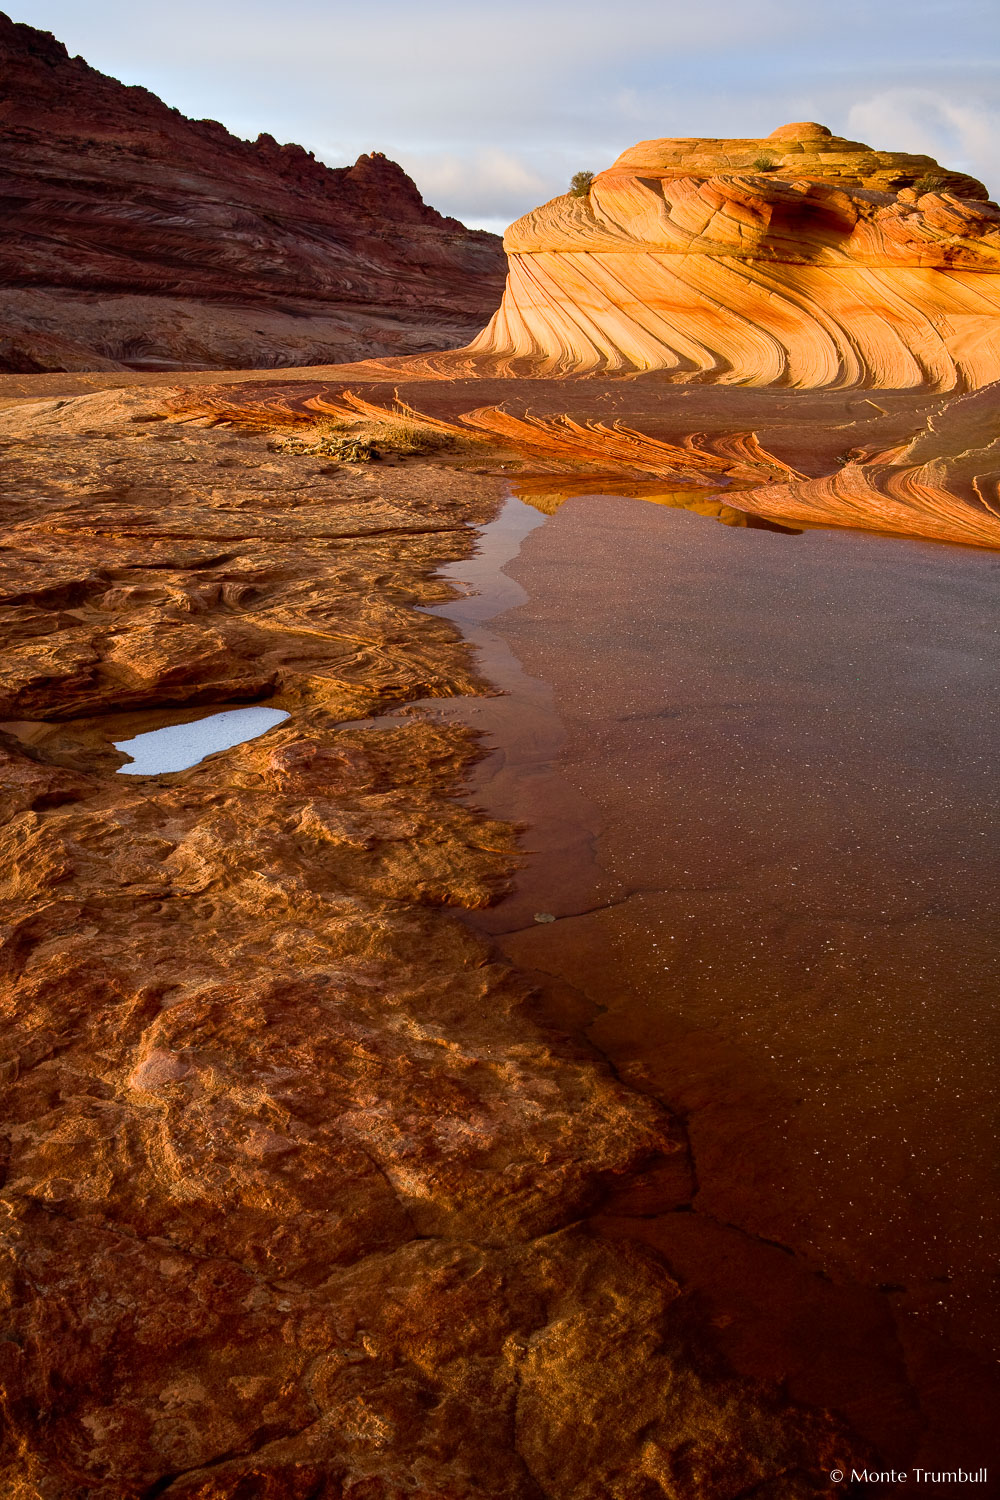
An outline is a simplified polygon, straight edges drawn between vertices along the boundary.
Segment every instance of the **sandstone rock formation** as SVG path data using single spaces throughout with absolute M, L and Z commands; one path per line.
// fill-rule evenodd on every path
M 785 125 L 765 139 L 646 141 L 625 152 L 611 168 L 596 175 L 587 197 L 565 195 L 528 214 L 509 229 L 504 241 L 511 265 L 503 305 L 468 351 L 514 373 L 663 369 L 679 380 L 807 387 L 927 387 L 942 391 L 979 386 L 1000 376 L 1000 212 L 980 182 L 942 169 L 929 157 L 879 151 L 835 136 L 820 124 Z
M 954 1386 L 974 1451 L 993 1415 L 956 1351 L 899 1334 L 877 1291 L 844 1281 L 699 1209 L 714 1179 L 689 1127 L 650 1094 L 644 1072 L 611 1071 L 575 1027 L 572 996 L 540 996 L 448 911 L 485 906 L 504 885 L 516 857 L 511 828 L 464 808 L 453 796 L 475 750 L 467 731 L 422 709 L 371 719 L 402 700 L 481 691 L 467 649 L 445 622 L 408 606 L 443 598 L 432 569 L 463 554 L 502 490 L 483 464 L 574 475 L 602 462 L 655 484 L 658 471 L 765 515 L 804 503 L 844 450 L 843 473 L 920 472 L 932 518 L 935 483 L 983 486 L 997 447 L 992 391 L 956 398 L 671 387 L 661 380 L 573 382 L 576 418 L 565 418 L 566 381 L 530 382 L 519 412 L 461 411 L 516 385 L 422 383 L 434 434 L 486 438 L 479 448 L 358 466 L 333 462 L 311 438 L 339 413 L 392 428 L 388 391 L 307 379 L 70 394 L 83 377 L 67 377 L 64 395 L 0 412 L 6 510 L 0 550 L 0 1095 L 0 1410 L 0 1490 L 14 1500 L 402 1499 L 619 1500 L 666 1494 L 681 1500 L 798 1500 L 828 1492 L 830 1468 L 916 1453 Z M 264 736 L 179 773 L 120 778 L 114 741 L 214 706 L 266 699 L 291 715 Z M 609 419 L 622 399 L 632 430 Z
M 420 716 L 350 724 L 403 699 L 477 690 L 468 651 L 447 623 L 407 607 L 443 597 L 431 570 L 470 548 L 469 521 L 488 517 L 500 486 L 447 465 L 358 468 L 269 448 L 261 435 L 160 421 L 164 396 L 131 391 L 31 404 L 0 416 L 7 500 L 2 541 L 0 1004 L 3 1178 L 0 1194 L 0 1491 L 11 1500 L 251 1500 L 539 1500 L 621 1500 L 664 1494 L 683 1500 L 801 1500 L 827 1491 L 825 1472 L 866 1452 L 840 1421 L 789 1397 L 775 1380 L 734 1374 L 711 1344 L 711 1326 L 654 1248 L 602 1240 L 585 1221 L 600 1206 L 626 1219 L 669 1208 L 688 1221 L 693 1183 L 683 1130 L 666 1109 L 618 1080 L 595 1052 L 532 1017 L 527 983 L 447 911 L 486 904 L 513 867 L 513 831 L 464 808 L 452 796 L 474 749 L 467 730 Z M 150 724 L 138 716 L 265 695 L 291 717 L 260 739 L 170 776 L 119 777 L 113 741 Z
M 330 170 L 297 145 L 279 145 L 265 134 L 252 143 L 235 138 L 214 121 L 190 121 L 142 88 L 124 86 L 69 55 L 51 35 L 0 17 L 0 370 L 248 368 L 310 364 L 458 345 L 483 324 L 500 301 L 504 266 L 499 240 L 432 211 L 402 169 L 378 153 L 361 156 L 353 167 Z
M 610 383 L 593 381 L 571 387 L 574 416 L 558 409 L 567 396 L 564 383 L 531 382 L 531 413 L 511 411 L 512 400 L 456 412 L 454 389 L 433 384 L 417 387 L 422 410 L 405 412 L 452 440 L 490 440 L 529 469 L 528 489 L 547 493 L 558 475 L 562 494 L 604 492 L 664 497 L 707 514 L 727 515 L 731 524 L 773 523 L 796 526 L 847 527 L 989 548 L 1000 548 L 1000 382 L 960 397 L 912 402 L 895 412 L 830 391 L 796 397 L 797 407 L 776 403 L 777 392 L 724 392 L 704 387 L 679 394 L 652 414 L 631 381 L 625 398 L 635 407 L 646 405 L 642 428 L 597 417 L 611 397 Z M 400 411 L 329 383 L 299 395 L 292 386 L 251 388 L 234 394 L 215 388 L 187 390 L 170 400 L 176 415 L 255 430 L 319 419 L 367 419 L 383 426 L 399 419 Z M 495 396 L 503 381 L 467 383 Z M 545 404 L 557 406 L 554 415 L 538 411 Z
M 862 449 L 845 455 L 844 464 L 830 475 L 809 479 L 804 476 L 756 487 L 737 501 L 758 514 L 811 525 L 849 526 L 1000 549 L 1000 384 L 995 384 L 946 404 L 930 416 L 925 429 L 910 442 L 883 452 Z

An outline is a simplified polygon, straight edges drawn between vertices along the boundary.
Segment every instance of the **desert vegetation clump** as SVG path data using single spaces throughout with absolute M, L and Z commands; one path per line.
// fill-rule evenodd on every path
M 913 190 L 918 198 L 925 194 L 940 191 L 944 185 L 944 180 L 940 175 L 932 174 L 926 174 L 913 182 Z
M 413 457 L 479 446 L 479 441 L 471 435 L 468 440 L 442 431 L 405 412 L 387 410 L 384 417 L 321 418 L 306 431 L 302 429 L 276 437 L 270 445 L 274 451 L 326 457 L 345 463 L 367 463 L 387 457 Z
M 755 159 L 752 165 L 755 171 L 760 172 L 770 172 L 778 169 L 780 163 L 770 156 L 766 155 L 761 155 Z
M 273 451 L 327 457 L 350 463 L 368 462 L 379 458 L 380 454 L 369 435 L 351 431 L 350 423 L 326 420 L 312 425 L 306 430 L 301 429 L 275 437 L 269 445 Z
M 569 191 L 571 196 L 583 198 L 588 197 L 595 174 L 591 171 L 579 171 L 572 176 Z

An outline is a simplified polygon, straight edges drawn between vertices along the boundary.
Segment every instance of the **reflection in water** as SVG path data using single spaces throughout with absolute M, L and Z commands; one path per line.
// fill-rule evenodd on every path
M 666 488 L 662 481 L 621 480 L 607 479 L 592 475 L 575 479 L 563 477 L 556 479 L 550 476 L 520 476 L 512 488 L 516 497 L 546 515 L 553 515 L 566 500 L 595 494 L 623 496 L 670 508 L 688 510 L 731 527 L 763 530 L 789 535 L 802 535 L 801 529 L 791 528 L 739 509 L 726 502 L 718 491 L 708 491 L 704 488 Z
M 442 567 L 437 575 L 459 590 L 456 598 L 421 611 L 453 621 L 474 648 L 481 675 L 499 691 L 496 696 L 422 699 L 405 706 L 403 715 L 417 710 L 468 726 L 481 735 L 488 754 L 472 772 L 473 789 L 464 800 L 475 806 L 488 806 L 492 816 L 527 825 L 521 845 L 542 890 L 558 887 L 563 904 L 574 897 L 578 909 L 587 909 L 597 874 L 592 860 L 596 810 L 567 780 L 558 761 L 566 736 L 545 676 L 528 674 L 505 640 L 491 626 L 492 619 L 530 603 L 528 593 L 505 571 L 530 535 L 546 524 L 546 513 L 509 495 L 492 522 L 480 528 L 474 555 Z M 390 727 L 401 722 L 398 710 L 363 722 L 373 727 Z M 476 926 L 490 914 L 478 912 Z
M 474 770 L 474 790 L 467 799 L 474 805 L 489 805 L 492 815 L 528 825 L 521 843 L 543 888 L 557 882 L 565 900 L 574 892 L 580 908 L 588 906 L 595 877 L 592 855 L 595 810 L 565 778 L 558 761 L 566 738 L 545 674 L 530 675 L 490 621 L 530 603 L 528 593 L 504 570 L 517 557 L 524 542 L 546 523 L 546 513 L 511 495 L 493 521 L 481 529 L 475 556 L 444 566 L 439 575 L 461 589 L 460 597 L 426 611 L 455 622 L 475 649 L 480 673 L 502 693 L 495 697 L 425 700 L 425 706 L 438 716 L 466 724 L 481 734 L 489 754 Z
M 255 706 L 224 711 L 196 720 L 167 726 L 114 743 L 116 748 L 131 757 L 131 762 L 118 768 L 120 775 L 148 775 L 179 771 L 191 767 L 210 755 L 255 738 L 289 717 L 288 712 L 261 706 Z

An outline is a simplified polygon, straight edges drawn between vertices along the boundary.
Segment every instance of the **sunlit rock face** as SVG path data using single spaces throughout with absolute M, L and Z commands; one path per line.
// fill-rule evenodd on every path
M 782 127 L 765 139 L 653 140 L 634 146 L 594 179 L 588 196 L 562 195 L 525 216 L 506 232 L 509 274 L 502 307 L 470 349 L 478 354 L 535 360 L 547 371 L 663 369 L 679 378 L 759 385 L 973 388 L 1000 377 L 1000 212 L 978 180 L 943 169 L 930 157 L 880 151 L 832 135 L 824 125 L 801 123 Z

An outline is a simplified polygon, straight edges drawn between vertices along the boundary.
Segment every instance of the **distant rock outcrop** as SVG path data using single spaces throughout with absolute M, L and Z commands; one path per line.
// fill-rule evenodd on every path
M 623 153 L 613 167 L 595 176 L 587 196 L 563 195 L 517 221 L 504 237 L 510 265 L 503 305 L 468 352 L 496 357 L 504 367 L 524 357 L 547 373 L 604 369 L 672 371 L 678 379 L 763 385 L 973 388 L 1000 377 L 1000 212 L 978 180 L 942 169 L 930 157 L 880 151 L 834 136 L 821 124 L 801 123 L 782 127 L 765 139 L 646 141 Z
M 139 368 L 255 368 L 344 361 L 379 353 L 408 353 L 460 344 L 482 325 L 501 299 L 504 266 L 499 239 L 434 212 L 401 167 L 377 153 L 361 156 L 352 168 L 329 169 L 300 147 L 262 135 L 253 143 L 237 139 L 215 121 L 190 121 L 143 88 L 128 87 L 97 72 L 51 36 L 0 16 L 0 371 Z

